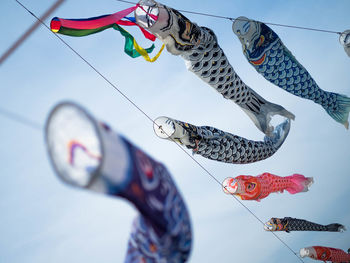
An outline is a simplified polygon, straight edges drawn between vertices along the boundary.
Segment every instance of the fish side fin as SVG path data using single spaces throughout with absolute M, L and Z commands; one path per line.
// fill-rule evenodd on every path
M 325 107 L 326 112 L 335 120 L 340 123 L 344 125 L 346 129 L 349 129 L 349 120 L 348 122 L 350 107 L 350 98 L 344 95 L 340 94 L 336 94 L 336 101 L 339 107 L 340 108 L 336 111 L 335 111 L 331 109 L 326 109 Z

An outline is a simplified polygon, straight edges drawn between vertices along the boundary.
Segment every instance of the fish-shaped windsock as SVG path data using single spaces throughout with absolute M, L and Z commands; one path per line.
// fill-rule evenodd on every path
M 232 100 L 242 108 L 253 121 L 256 126 L 266 135 L 270 135 L 274 128 L 270 124 L 271 116 L 278 114 L 294 120 L 294 115 L 279 105 L 270 102 L 266 100 L 245 84 L 235 72 L 220 46 L 214 33 L 211 29 L 205 27 L 201 27 L 189 20 L 178 11 L 158 3 L 152 0 L 139 1 L 140 8 L 135 9 L 136 24 L 148 30 L 163 42 L 170 53 L 174 55 L 180 55 L 185 61 L 187 68 L 212 87 L 226 98 Z
M 61 103 L 54 108 L 47 121 L 45 134 L 47 147 L 50 159 L 59 178 L 65 183 L 72 186 L 105 195 L 122 198 L 136 207 L 140 214 L 134 220 L 129 240 L 125 262 L 130 263 L 150 262 L 155 263 L 182 263 L 188 260 L 191 249 L 192 235 L 190 217 L 184 201 L 170 174 L 164 165 L 156 161 L 135 145 L 114 131 L 107 125 L 98 121 L 82 107 L 72 103 Z
M 341 263 L 345 263 L 350 262 L 350 248 L 347 253 L 341 249 L 319 246 L 311 246 L 313 247 L 308 247 L 300 249 L 300 255 L 303 259 L 305 257 L 309 257 L 315 260 L 318 260 L 326 262 Z
M 336 223 L 325 225 L 323 225 L 315 223 L 302 219 L 293 218 L 289 217 L 286 217 L 282 218 L 272 218 L 267 222 L 265 223 L 264 228 L 267 231 L 284 231 L 288 233 L 291 231 L 319 231 L 338 232 L 342 232 L 346 230 L 345 226 L 341 224 Z
M 252 66 L 267 80 L 288 92 L 300 97 L 311 100 L 321 105 L 332 118 L 343 125 L 348 129 L 349 125 L 348 119 L 350 108 L 350 98 L 346 96 L 339 94 L 322 90 L 308 72 L 296 59 L 283 43 L 277 34 L 270 28 L 266 24 L 243 17 L 239 17 L 234 22 L 232 26 L 233 31 L 238 37 L 242 44 L 243 52 L 245 56 Z
M 206 158 L 222 162 L 240 164 L 251 163 L 266 159 L 274 154 L 281 146 L 288 134 L 290 127 L 290 122 L 288 118 L 282 123 L 278 125 L 272 133 L 271 137 L 265 136 L 264 141 L 252 141 L 239 136 L 234 135 L 209 126 L 197 126 L 167 117 L 159 117 L 154 122 L 154 130 L 157 136 L 161 138 L 175 141 L 193 151 L 193 154 L 198 154 Z
M 341 34 L 339 38 L 339 40 L 348 56 L 350 57 L 350 30 L 347 30 L 342 33 Z
M 243 200 L 254 200 L 259 201 L 262 199 L 267 197 L 270 193 L 277 192 L 281 192 L 281 193 L 285 190 L 292 194 L 309 191 L 308 190 L 313 182 L 313 178 L 304 176 L 299 174 L 294 174 L 290 176 L 282 177 L 278 176 L 268 173 L 264 173 L 258 176 L 242 175 L 235 177 L 229 177 L 224 180 L 222 184 L 224 192 L 228 194 L 232 194 L 238 196 Z

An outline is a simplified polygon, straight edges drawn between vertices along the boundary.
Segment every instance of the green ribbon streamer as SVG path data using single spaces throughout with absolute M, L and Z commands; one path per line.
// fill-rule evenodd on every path
M 124 52 L 130 56 L 130 57 L 135 58 L 140 56 L 140 53 L 136 50 L 134 48 L 134 42 L 135 40 L 133 36 L 128 32 L 117 24 L 113 24 L 113 28 L 121 33 L 121 35 L 125 37 L 125 39 Z M 147 53 L 151 53 L 155 47 L 153 43 L 152 46 L 146 49 L 145 49 Z
M 56 32 L 65 35 L 78 37 L 85 36 L 103 31 L 104 30 L 113 27 L 113 25 L 108 25 L 106 26 L 94 29 L 77 29 L 67 28 L 62 26 L 58 32 Z

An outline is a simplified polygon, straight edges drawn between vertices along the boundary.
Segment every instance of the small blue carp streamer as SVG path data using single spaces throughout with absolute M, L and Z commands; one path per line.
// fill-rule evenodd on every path
M 238 37 L 242 44 L 243 52 L 245 56 L 252 66 L 267 80 L 290 93 L 303 98 L 311 100 L 318 104 L 320 104 L 333 119 L 342 124 L 348 129 L 349 125 L 348 119 L 350 108 L 350 98 L 346 96 L 335 93 L 322 90 L 308 72 L 296 59 L 283 43 L 277 34 L 270 28 L 266 24 L 243 17 L 239 17 L 234 22 L 232 26 L 233 31 Z
M 251 163 L 266 159 L 274 154 L 281 146 L 285 140 L 290 130 L 290 121 L 287 119 L 276 127 L 272 133 L 271 137 L 265 136 L 264 141 L 255 141 L 231 134 L 210 126 L 197 126 L 177 120 L 163 116 L 156 119 L 153 127 L 157 136 L 163 139 L 166 139 L 177 142 L 189 149 L 193 150 L 193 154 L 198 154 L 206 158 L 217 161 L 229 163 L 242 164 Z
M 267 231 L 284 231 L 288 233 L 291 231 L 319 231 L 338 232 L 342 232 L 346 230 L 345 226 L 341 224 L 337 223 L 327 224 L 329 225 L 323 225 L 308 221 L 307 220 L 288 217 L 283 217 L 285 218 L 272 218 L 267 222 L 265 223 L 264 228 Z
M 192 234 L 190 217 L 184 201 L 170 174 L 164 165 L 156 161 L 135 145 L 111 129 L 108 125 L 98 121 L 83 108 L 73 103 L 61 103 L 52 110 L 46 125 L 46 140 L 49 157 L 58 177 L 66 184 L 111 197 L 118 197 L 135 206 L 139 213 L 134 220 L 124 263 L 183 263 L 188 260 L 192 245 Z
M 255 91 L 245 84 L 234 70 L 224 52 L 219 45 L 216 35 L 212 30 L 206 27 L 202 27 L 192 22 L 178 11 L 174 9 L 158 3 L 152 0 L 144 0 L 139 2 L 141 8 L 135 9 L 135 18 L 138 25 L 148 30 L 164 43 L 168 52 L 174 55 L 179 55 L 184 59 L 187 69 L 192 72 L 222 95 L 226 99 L 232 100 L 249 116 L 259 130 L 269 136 L 274 130 L 270 122 L 272 116 L 279 115 L 290 119 L 294 119 L 294 115 L 281 106 L 270 102 L 263 98 Z

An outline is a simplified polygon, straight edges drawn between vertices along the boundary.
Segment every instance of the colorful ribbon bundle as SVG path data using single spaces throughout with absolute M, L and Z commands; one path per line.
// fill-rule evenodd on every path
M 108 28 L 112 28 L 120 32 L 125 38 L 124 52 L 133 58 L 141 56 L 147 61 L 152 62 L 156 61 L 164 48 L 164 44 L 158 53 L 151 59 L 148 54 L 152 52 L 155 47 L 153 43 L 151 47 L 145 49 L 140 46 L 131 34 L 119 25 L 130 26 L 138 26 L 145 37 L 151 41 L 155 41 L 156 37 L 143 28 L 136 24 L 134 18 L 126 16 L 141 6 L 137 5 L 132 7 L 118 12 L 117 13 L 84 19 L 65 19 L 56 17 L 52 19 L 50 24 L 51 30 L 55 33 L 59 33 L 64 35 L 80 37 L 100 32 Z

